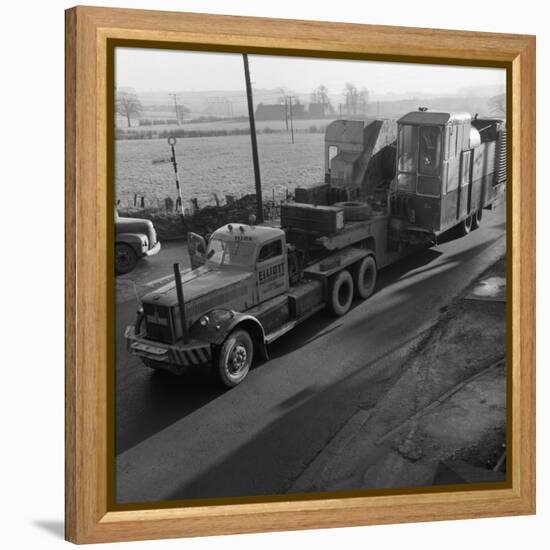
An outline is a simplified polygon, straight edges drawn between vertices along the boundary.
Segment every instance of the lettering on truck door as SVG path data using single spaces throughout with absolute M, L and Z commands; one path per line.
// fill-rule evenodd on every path
M 262 302 L 283 293 L 288 287 L 288 278 L 286 257 L 283 253 L 283 246 L 282 239 L 279 238 L 263 245 L 258 252 L 257 265 L 257 282 L 259 301 Z

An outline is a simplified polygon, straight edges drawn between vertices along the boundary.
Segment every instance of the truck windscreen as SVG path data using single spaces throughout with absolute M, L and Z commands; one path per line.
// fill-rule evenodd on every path
M 255 246 L 253 242 L 239 240 L 235 241 L 227 241 L 215 238 L 212 238 L 209 243 L 207 255 L 209 262 L 221 266 L 248 266 L 253 262 L 254 258 Z

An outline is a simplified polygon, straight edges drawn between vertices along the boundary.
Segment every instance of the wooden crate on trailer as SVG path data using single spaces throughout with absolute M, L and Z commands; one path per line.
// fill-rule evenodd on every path
M 344 226 L 344 209 L 340 207 L 328 206 L 315 206 L 310 204 L 296 203 L 283 203 L 281 206 L 281 226 L 285 228 L 291 228 L 318 235 L 331 235 L 339 232 Z
M 295 199 L 297 203 L 300 203 L 316 205 L 330 205 L 330 185 L 327 183 L 322 183 L 309 188 L 303 188 L 297 187 L 295 190 Z

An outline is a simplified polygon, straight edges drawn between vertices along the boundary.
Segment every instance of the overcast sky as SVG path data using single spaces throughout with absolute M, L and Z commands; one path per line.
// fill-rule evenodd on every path
M 418 92 L 432 95 L 453 93 L 465 88 L 484 86 L 501 86 L 505 92 L 505 70 L 495 69 L 407 64 L 283 57 L 249 55 L 251 78 L 254 88 L 269 89 L 284 87 L 297 93 L 309 93 L 320 84 L 324 84 L 331 94 L 340 94 L 346 82 L 352 82 L 359 88 L 365 87 L 374 95 L 409 92 Z M 131 87 L 138 91 L 191 91 L 244 90 L 244 77 L 242 56 L 238 54 L 227 54 L 130 48 L 116 48 L 116 87 Z

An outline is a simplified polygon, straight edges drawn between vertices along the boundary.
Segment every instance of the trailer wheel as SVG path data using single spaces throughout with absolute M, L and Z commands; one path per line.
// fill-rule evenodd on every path
M 470 232 L 472 228 L 472 220 L 473 216 L 468 216 L 468 217 L 458 224 L 458 232 L 460 236 L 464 236 L 470 233 Z
M 115 269 L 117 275 L 126 274 L 134 269 L 138 261 L 138 256 L 132 247 L 125 243 L 117 243 L 115 246 Z
M 353 278 L 355 293 L 359 298 L 366 299 L 373 293 L 376 284 L 377 270 L 376 262 L 373 256 L 369 255 L 362 260 L 356 267 L 354 271 Z
M 218 374 L 223 384 L 229 387 L 233 387 L 242 382 L 247 375 L 252 365 L 254 348 L 252 339 L 247 331 L 240 329 L 235 329 L 225 340 L 220 350 L 218 360 Z
M 472 215 L 472 229 L 478 229 L 481 224 L 483 210 L 480 208 L 477 212 Z
M 348 312 L 351 306 L 353 295 L 353 280 L 350 272 L 346 270 L 343 270 L 335 276 L 330 288 L 330 308 L 333 314 L 337 316 L 341 316 Z

